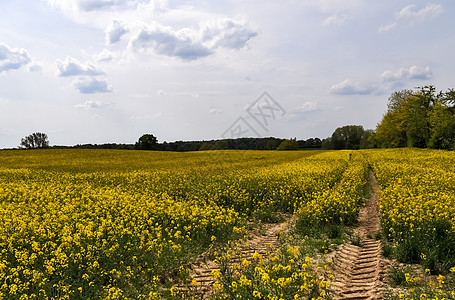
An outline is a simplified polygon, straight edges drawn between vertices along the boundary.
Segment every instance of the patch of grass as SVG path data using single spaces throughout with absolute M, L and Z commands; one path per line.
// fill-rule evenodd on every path
M 403 286 L 407 285 L 406 274 L 410 274 L 411 270 L 409 268 L 391 267 L 390 271 L 389 269 L 389 274 L 390 284 L 392 287 Z
M 394 248 L 390 243 L 384 242 L 382 245 L 382 254 L 385 258 L 390 259 L 392 258 L 394 252 Z
M 351 244 L 357 246 L 361 247 L 362 245 L 361 237 L 359 235 L 355 234 L 351 236 Z
M 378 232 L 374 235 L 374 239 L 377 240 L 381 240 L 382 239 L 382 235 L 380 231 Z
M 333 239 L 338 239 L 342 238 L 344 233 L 344 229 L 342 225 L 338 224 L 331 224 L 326 226 L 326 231 L 328 238 Z

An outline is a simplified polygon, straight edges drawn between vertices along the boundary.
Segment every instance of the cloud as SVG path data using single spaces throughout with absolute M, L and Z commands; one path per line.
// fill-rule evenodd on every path
M 351 80 L 352 79 L 345 79 L 345 80 L 332 86 L 330 89 L 330 93 L 334 94 L 343 95 L 369 95 L 374 94 L 377 90 L 378 92 L 378 87 L 372 86 L 374 85 L 365 84 Z
M 320 109 L 319 104 L 319 103 L 312 101 L 308 101 L 303 104 L 301 111 L 303 112 L 307 112 L 316 111 Z
M 213 108 L 208 111 L 210 115 L 211 114 L 216 114 L 214 115 L 218 114 L 222 114 L 223 113 L 222 110 L 216 109 L 217 108 Z
M 110 104 L 100 102 L 98 101 L 91 101 L 89 100 L 82 104 L 79 104 L 75 105 L 75 108 L 82 109 L 98 109 L 107 107 Z
M 31 61 L 30 55 L 27 50 L 20 48 L 11 48 L 4 43 L 0 43 L 0 74 L 7 71 L 20 69 L 22 67 L 28 65 Z
M 57 60 L 57 66 L 59 70 L 58 74 L 60 77 L 81 76 L 93 76 L 104 75 L 105 73 L 99 70 L 94 66 L 88 63 L 84 64 L 73 58 L 68 57 L 63 61 Z
M 405 20 L 413 22 L 420 22 L 425 20 L 436 16 L 440 14 L 444 11 L 442 5 L 438 4 L 427 4 L 427 6 L 419 10 L 415 10 L 415 5 L 409 5 L 402 9 L 395 17 L 399 20 Z
M 174 57 L 178 57 L 184 60 L 194 60 L 205 57 L 214 53 L 217 48 L 241 49 L 253 38 L 258 34 L 244 24 L 228 18 L 220 18 L 208 21 L 201 22 L 197 28 L 191 28 L 185 27 L 175 31 L 172 27 L 155 24 L 142 26 L 130 40 L 128 48 L 133 50 L 145 52 L 152 50 L 159 54 Z
M 178 57 L 184 60 L 193 60 L 210 55 L 213 52 L 199 43 L 192 36 L 192 31 L 184 28 L 178 31 L 173 31 L 172 28 L 159 25 L 155 26 L 142 28 L 131 40 L 129 46 L 130 49 L 145 51 L 152 49 L 157 53 L 160 54 L 173 57 Z
M 346 14 L 335 14 L 337 15 L 332 15 L 325 19 L 322 23 L 323 26 L 340 26 L 344 24 L 347 21 L 348 17 Z
M 240 49 L 244 47 L 246 43 L 255 37 L 257 33 L 244 24 L 228 18 L 218 18 L 218 19 L 207 21 L 200 24 L 199 34 L 203 43 L 208 47 L 211 48 L 221 47 L 235 49 Z
M 397 23 L 395 22 L 387 25 L 385 25 L 379 28 L 378 32 L 380 33 L 385 32 L 387 32 L 393 29 L 397 26 Z
M 387 32 L 393 29 L 397 26 L 399 22 L 406 22 L 413 23 L 422 22 L 426 20 L 434 17 L 444 12 L 442 5 L 438 4 L 429 4 L 420 10 L 416 10 L 414 4 L 405 7 L 399 12 L 395 16 L 395 21 L 390 24 L 383 26 L 379 28 L 378 32 L 382 33 L 383 32 Z
M 85 94 L 102 93 L 112 92 L 112 87 L 108 85 L 106 80 L 103 79 L 99 80 L 95 78 L 89 77 L 81 77 L 77 79 L 77 80 L 73 82 L 73 87 L 75 88 L 81 93 Z
M 113 52 L 108 50 L 109 49 L 103 49 L 101 52 L 94 56 L 94 59 L 98 62 L 109 62 L 113 60 L 116 56 L 116 53 Z
M 109 45 L 119 42 L 121 40 L 122 36 L 129 32 L 129 31 L 124 24 L 119 21 L 115 20 L 111 22 L 111 23 L 108 27 L 105 32 L 105 36 L 106 42 Z
M 429 67 L 412 66 L 409 68 L 401 68 L 396 71 L 389 71 L 391 70 L 385 71 L 381 76 L 381 80 L 389 82 L 395 81 L 410 80 L 423 80 L 432 79 L 433 73 Z
M 143 0 L 48 0 L 48 3 L 52 6 L 61 8 L 62 10 L 71 11 L 84 11 L 86 12 L 102 10 L 130 9 L 134 9 L 138 8 L 141 4 L 145 4 L 157 2 L 157 4 L 163 3 L 163 1 Z

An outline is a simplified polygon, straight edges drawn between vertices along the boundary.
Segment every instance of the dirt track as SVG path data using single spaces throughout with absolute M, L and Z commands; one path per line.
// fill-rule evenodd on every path
M 332 282 L 332 289 L 335 294 L 334 299 L 381 299 L 380 293 L 382 288 L 382 283 L 384 275 L 384 269 L 381 257 L 381 241 L 373 239 L 380 230 L 380 222 L 378 208 L 378 203 L 380 195 L 379 188 L 374 174 L 370 171 L 369 178 L 372 190 L 371 197 L 364 206 L 360 209 L 358 222 L 353 229 L 354 235 L 360 238 L 360 245 L 345 244 L 341 246 L 334 256 L 332 266 L 334 274 L 334 278 Z
M 381 293 L 384 277 L 384 264 L 381 254 L 381 241 L 373 239 L 380 230 L 380 222 L 378 208 L 378 203 L 380 195 L 379 188 L 374 174 L 370 171 L 369 176 L 372 191 L 371 198 L 366 201 L 366 205 L 360 209 L 358 223 L 352 228 L 354 235 L 359 237 L 360 245 L 344 244 L 336 251 L 333 257 L 332 267 L 334 277 L 331 284 L 334 295 L 333 299 L 381 299 Z M 288 218 L 286 222 L 275 224 L 263 224 L 262 232 L 255 232 L 251 233 L 247 242 L 237 250 L 233 262 L 239 262 L 241 257 L 250 259 L 256 251 L 264 256 L 269 250 L 277 248 L 279 244 L 276 235 L 280 232 L 287 232 L 292 226 L 293 218 Z M 202 255 L 191 265 L 190 278 L 186 285 L 179 286 L 180 291 L 194 296 L 198 299 L 208 299 L 215 279 L 211 275 L 212 271 L 219 267 L 205 256 L 207 255 Z M 199 286 L 188 291 L 188 286 L 193 279 L 197 280 Z
M 263 224 L 260 230 L 255 231 L 250 234 L 247 241 L 242 245 L 240 246 L 232 260 L 233 263 L 240 262 L 241 258 L 251 260 L 255 251 L 264 256 L 265 256 L 267 252 L 275 250 L 280 245 L 276 235 L 281 232 L 285 233 L 291 229 L 294 218 L 288 217 L 285 222 L 274 224 Z M 190 276 L 187 285 L 183 285 L 178 287 L 181 292 L 189 294 L 196 297 L 196 299 L 208 299 L 213 290 L 213 284 L 215 280 L 211 275 L 212 271 L 219 268 L 214 262 L 208 259 L 206 255 L 202 255 L 191 265 Z M 199 283 L 198 287 L 188 291 L 188 286 L 194 278 Z

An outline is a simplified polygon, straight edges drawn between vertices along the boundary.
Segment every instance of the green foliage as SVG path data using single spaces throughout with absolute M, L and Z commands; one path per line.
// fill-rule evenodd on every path
M 454 150 L 455 148 L 455 118 L 453 113 L 453 109 L 450 109 L 441 102 L 436 102 L 432 110 L 429 114 L 429 121 L 431 132 L 431 134 L 428 147 L 432 148 Z
M 426 147 L 451 150 L 454 149 L 455 141 L 455 122 L 454 107 L 455 91 L 450 89 L 446 92 L 440 92 L 436 95 L 436 90 L 434 86 L 425 86 L 416 91 L 406 90 L 394 93 L 389 97 L 388 110 L 377 127 L 375 137 L 378 146 L 383 147 L 415 147 L 424 148 Z
M 297 150 L 299 147 L 299 145 L 296 139 L 289 139 L 291 140 L 286 140 L 281 143 L 278 147 L 277 150 Z
M 36 132 L 22 139 L 21 140 L 21 146 L 25 148 L 26 149 L 32 149 L 47 148 L 49 147 L 49 143 L 47 134 L 39 132 Z
M 392 287 L 403 286 L 407 285 L 406 274 L 409 274 L 410 271 L 409 268 L 403 269 L 404 268 L 392 267 L 391 268 L 389 272 L 389 277 L 391 282 L 390 282 Z
M 392 245 L 390 243 L 384 242 L 382 246 L 382 254 L 385 258 L 389 259 L 392 258 L 393 252 L 394 254 L 394 249 Z
M 331 137 L 330 137 L 323 139 L 321 143 L 321 148 L 326 150 L 333 149 L 332 141 Z
M 135 149 L 140 150 L 157 150 L 158 145 L 157 138 L 151 134 L 145 134 L 141 136 L 138 141 L 135 145 Z
M 334 149 L 359 149 L 364 132 L 364 128 L 359 125 L 349 125 L 337 128 L 332 135 L 331 139 L 332 143 Z

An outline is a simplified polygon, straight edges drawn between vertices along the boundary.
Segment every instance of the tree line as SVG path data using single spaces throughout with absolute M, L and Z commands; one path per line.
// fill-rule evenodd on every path
M 134 149 L 141 150 L 175 151 L 179 152 L 213 150 L 274 150 L 278 149 L 281 150 L 314 149 L 320 149 L 322 145 L 321 139 L 317 138 L 311 138 L 306 140 L 284 139 L 272 137 L 256 138 L 248 138 L 226 139 L 203 141 L 182 141 L 158 143 L 155 137 L 150 134 L 145 134 L 139 138 L 138 142 L 134 145 Z
M 110 149 L 133 150 L 149 150 L 166 151 L 185 152 L 190 151 L 221 150 L 289 150 L 320 149 L 322 145 L 321 139 L 317 138 L 310 138 L 306 140 L 288 139 L 284 139 L 272 137 L 256 138 L 247 138 L 227 139 L 203 141 L 185 141 L 167 142 L 159 143 L 156 137 L 152 134 L 145 134 L 141 136 L 135 144 L 118 144 L 114 143 L 96 144 L 79 144 L 72 146 L 49 146 L 48 136 L 43 133 L 36 132 L 22 139 L 20 148 L 25 149 L 35 149 L 52 148 L 63 149 L 67 148 L 82 149 Z
M 434 86 L 421 87 L 416 90 L 403 90 L 392 94 L 388 100 L 388 110 L 378 125 L 375 133 L 370 139 L 379 147 L 385 148 L 406 147 L 412 147 L 442 149 L 451 150 L 455 150 L 455 90 L 449 89 L 446 91 L 437 93 Z
M 393 93 L 388 99 L 387 111 L 377 125 L 376 130 L 365 129 L 360 125 L 348 125 L 337 128 L 330 137 L 324 139 L 312 138 L 305 140 L 274 138 L 276 137 L 227 139 L 203 141 L 180 141 L 159 143 L 156 137 L 152 134 L 143 134 L 135 144 L 81 144 L 69 147 L 65 146 L 53 146 L 53 148 L 115 149 L 172 151 L 183 152 L 188 151 L 221 150 L 227 149 L 238 150 L 276 150 L 329 149 L 357 149 L 380 148 L 413 147 L 455 150 L 455 89 L 437 93 L 435 86 L 425 86 L 411 90 L 407 89 Z M 21 147 L 25 149 L 45 148 L 49 147 L 48 137 L 45 133 L 36 132 L 26 137 L 21 140 Z

